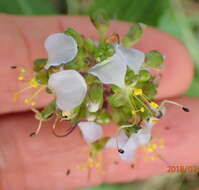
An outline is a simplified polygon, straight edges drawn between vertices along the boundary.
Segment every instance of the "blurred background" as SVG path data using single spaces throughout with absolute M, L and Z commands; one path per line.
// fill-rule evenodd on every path
M 83 15 L 87 15 L 91 12 L 100 9 L 105 9 L 111 18 L 121 20 L 135 22 L 141 22 L 161 29 L 174 35 L 186 45 L 192 56 L 194 65 L 196 70 L 194 79 L 190 88 L 186 93 L 187 95 L 199 97 L 199 0 L 0 0 L 0 13 L 17 14 L 34 15 L 71 14 L 75 15 L 79 14 Z M 184 190 L 199 189 L 199 174 L 195 173 L 194 174 L 188 173 L 180 173 L 176 174 L 169 174 L 140 181 L 136 181 L 126 184 L 102 185 L 98 187 L 94 187 L 85 189 L 83 190 Z

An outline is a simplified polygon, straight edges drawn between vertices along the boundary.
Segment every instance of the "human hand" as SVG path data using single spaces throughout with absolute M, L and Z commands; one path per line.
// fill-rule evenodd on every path
M 167 167 L 160 159 L 152 162 L 145 162 L 141 154 L 137 154 L 136 158 L 133 162 L 134 168 L 130 167 L 130 165 L 119 160 L 118 156 L 116 151 L 104 150 L 103 167 L 106 173 L 102 175 L 93 170 L 89 182 L 87 179 L 88 171 L 82 171 L 74 167 L 87 161 L 87 149 L 77 130 L 69 136 L 65 138 L 57 138 L 51 135 L 49 127 L 53 124 L 50 122 L 44 126 L 38 136 L 31 138 L 28 135 L 35 130 L 37 123 L 32 113 L 28 112 L 28 108 L 23 103 L 12 103 L 12 94 L 24 86 L 17 79 L 18 69 L 11 69 L 11 66 L 15 65 L 19 67 L 22 65 L 30 69 L 33 60 L 37 58 L 47 57 L 43 45 L 44 40 L 52 33 L 61 32 L 68 27 L 72 27 L 87 37 L 92 37 L 97 39 L 97 33 L 86 17 L 65 16 L 31 17 L 0 15 L 0 21 L 1 25 L 0 32 L 0 40 L 1 46 L 0 50 L 1 66 L 0 75 L 1 73 L 0 123 L 0 185 L 1 189 L 69 189 L 88 186 L 106 182 L 109 183 L 122 182 L 152 176 L 166 171 Z M 199 144 L 197 136 L 199 129 L 197 126 L 198 119 L 197 119 L 199 100 L 182 97 L 174 100 L 190 108 L 191 113 L 185 113 L 173 106 L 168 106 L 168 111 L 165 117 L 154 127 L 153 136 L 161 137 L 165 139 L 167 147 L 159 152 L 166 160 L 172 164 L 181 164 L 185 165 L 196 164 L 199 160 L 199 155 L 197 148 Z M 160 84 L 158 95 L 158 99 L 167 98 L 172 98 L 180 95 L 186 90 L 192 79 L 193 71 L 190 57 L 183 45 L 174 38 L 165 33 L 155 29 L 147 27 L 142 40 L 135 46 L 139 49 L 145 52 L 152 50 L 158 50 L 166 56 L 165 67 Z M 115 21 L 111 23 L 111 29 L 109 33 L 119 33 L 122 37 L 128 29 L 129 23 L 117 22 Z M 114 133 L 114 127 L 109 125 L 104 127 L 106 135 Z M 38 99 L 39 107 L 43 106 L 50 100 L 45 97 Z M 70 169 L 70 174 L 66 176 L 66 171 Z

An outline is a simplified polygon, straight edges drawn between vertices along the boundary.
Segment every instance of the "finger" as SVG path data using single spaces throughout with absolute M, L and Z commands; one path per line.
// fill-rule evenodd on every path
M 123 182 L 147 177 L 167 172 L 167 163 L 170 165 L 178 165 L 187 166 L 199 163 L 199 154 L 198 149 L 199 143 L 198 138 L 199 130 L 198 126 L 199 100 L 187 98 L 181 98 L 175 100 L 190 108 L 190 113 L 186 113 L 173 106 L 168 106 L 166 116 L 154 127 L 153 134 L 153 138 L 164 138 L 166 147 L 165 149 L 156 149 L 162 158 L 154 161 L 144 161 L 145 156 L 142 150 L 137 151 L 135 160 L 131 163 L 125 163 L 119 159 L 118 154 L 116 150 L 105 150 L 102 164 L 102 168 L 106 173 L 103 175 L 93 168 L 89 181 L 87 180 L 88 174 L 88 170 L 82 171 L 76 168 L 77 165 L 85 164 L 88 157 L 88 150 L 87 146 L 81 138 L 78 129 L 66 138 L 55 138 L 51 133 L 49 128 L 52 127 L 52 123 L 44 124 L 40 134 L 32 139 L 27 135 L 35 129 L 37 122 L 31 113 L 17 114 L 12 114 L 2 117 L 0 121 L 1 128 L 0 129 L 0 165 L 1 169 L 0 178 L 1 189 L 15 189 L 15 187 L 22 189 L 66 189 L 82 187 L 104 183 Z M 104 126 L 107 135 L 113 134 L 114 128 L 110 126 Z M 66 127 L 64 123 L 61 132 L 63 132 Z M 66 175 L 66 170 L 70 170 L 70 174 Z
M 1 79 L 0 83 L 1 87 L 1 96 L 0 101 L 1 105 L 0 110 L 0 114 L 11 112 L 27 110 L 27 106 L 23 104 L 23 99 L 28 96 L 28 92 L 20 98 L 18 103 L 14 103 L 11 101 L 14 93 L 26 85 L 18 81 L 17 82 L 18 69 L 14 70 L 10 68 L 13 64 L 19 67 L 23 65 L 31 70 L 33 60 L 37 58 L 47 57 L 46 53 L 43 46 L 44 42 L 48 35 L 57 32 L 63 32 L 65 28 L 72 27 L 85 36 L 97 39 L 97 32 L 91 24 L 88 17 L 68 16 L 29 17 L 19 16 L 13 16 L 1 15 L 0 18 L 1 27 L 0 32 L 0 42 L 2 45 L 0 49 L 0 55 L 2 66 L 0 71 Z M 138 43 L 136 47 L 146 52 L 153 49 L 160 50 L 166 57 L 165 68 L 158 92 L 158 98 L 169 97 L 179 95 L 185 91 L 191 81 L 193 70 L 190 57 L 185 47 L 173 37 L 156 29 L 147 27 L 141 42 Z M 126 32 L 130 24 L 128 23 L 112 21 L 109 33 L 119 33 L 122 37 Z M 39 106 L 44 106 L 50 100 L 43 95 L 35 99 Z

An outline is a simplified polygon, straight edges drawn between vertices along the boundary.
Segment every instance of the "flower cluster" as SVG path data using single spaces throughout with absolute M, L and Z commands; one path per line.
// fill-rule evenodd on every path
M 39 59 L 34 62 L 34 68 L 35 76 L 30 80 L 28 80 L 29 86 L 25 89 L 36 88 L 37 90 L 31 97 L 24 100 L 25 103 L 30 105 L 32 110 L 36 113 L 36 118 L 40 121 L 37 130 L 31 136 L 38 134 L 43 122 L 48 120 L 54 118 L 53 132 L 56 136 L 61 137 L 67 136 L 78 127 L 85 141 L 91 144 L 92 149 L 91 156 L 105 148 L 116 148 L 122 160 L 127 161 L 132 161 L 134 152 L 137 148 L 148 143 L 151 138 L 151 131 L 156 122 L 165 114 L 165 103 L 172 103 L 178 105 L 185 111 L 189 111 L 188 109 L 174 102 L 166 100 L 159 105 L 153 101 L 157 92 L 158 82 L 156 73 L 161 69 L 164 58 L 158 51 L 151 51 L 146 54 L 137 49 L 131 48 L 141 37 L 143 33 L 143 24 L 133 24 L 126 35 L 121 39 L 118 34 L 106 35 L 109 22 L 105 15 L 100 15 L 92 14 L 91 20 L 98 31 L 100 35 L 100 41 L 95 41 L 91 39 L 87 39 L 70 27 L 62 33 L 56 33 L 49 36 L 45 42 L 45 48 L 48 54 L 48 59 Z M 33 100 L 43 89 L 54 96 L 54 100 L 42 110 L 40 111 L 34 107 L 36 103 Z M 102 124 L 114 123 L 117 126 L 118 132 L 115 137 L 104 137 Z M 71 127 L 67 129 L 66 134 L 60 135 L 56 134 L 57 121 L 64 120 L 71 123 Z M 27 72 L 23 69 L 18 79 L 24 81 L 24 73 Z M 15 94 L 15 100 L 19 95 L 23 90 Z

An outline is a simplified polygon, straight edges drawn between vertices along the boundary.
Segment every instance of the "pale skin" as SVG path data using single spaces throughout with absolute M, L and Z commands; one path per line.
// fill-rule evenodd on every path
M 137 155 L 132 163 L 123 163 L 119 158 L 116 150 L 106 150 L 103 154 L 103 164 L 104 176 L 93 170 L 89 181 L 88 178 L 88 171 L 82 171 L 75 168 L 76 165 L 85 163 L 87 158 L 87 146 L 80 136 L 78 129 L 69 136 L 65 138 L 57 138 L 51 134 L 51 130 L 52 122 L 45 124 L 38 136 L 32 138 L 28 135 L 35 130 L 38 124 L 32 113 L 28 111 L 28 107 L 21 100 L 29 94 L 27 93 L 20 98 L 17 102 L 13 103 L 12 98 L 13 93 L 26 85 L 17 80 L 17 78 L 20 66 L 25 66 L 31 70 L 33 60 L 37 58 L 42 58 L 47 56 L 43 45 L 44 40 L 52 33 L 61 32 L 68 27 L 72 27 L 87 37 L 91 37 L 97 39 L 97 33 L 89 21 L 87 17 L 62 16 L 31 17 L 0 15 L 0 54 L 1 66 L 0 73 L 1 77 L 0 82 L 1 89 L 0 102 L 0 182 L 0 189 L 46 189 L 50 190 L 59 189 L 71 189 L 90 186 L 105 183 L 125 182 L 156 175 L 167 172 L 167 164 L 160 159 L 153 161 L 144 161 L 144 157 L 142 151 L 138 151 Z M 167 106 L 168 110 L 166 116 L 158 122 L 153 131 L 153 136 L 164 138 L 166 143 L 166 148 L 158 151 L 170 165 L 186 165 L 197 164 L 199 160 L 198 148 L 199 144 L 198 138 L 199 130 L 198 126 L 199 100 L 192 98 L 184 97 L 180 97 L 189 86 L 193 75 L 193 67 L 191 62 L 191 58 L 186 49 L 180 42 L 173 37 L 156 29 L 147 27 L 144 35 L 142 39 L 135 47 L 146 52 L 150 50 L 158 50 L 163 53 L 166 57 L 164 70 L 158 91 L 158 99 L 167 98 L 171 99 L 184 105 L 192 110 L 187 114 L 179 108 L 172 105 Z M 129 23 L 119 22 L 114 21 L 111 24 L 110 34 L 114 32 L 123 36 L 128 29 Z M 43 98 L 37 98 L 37 107 L 43 107 L 50 100 L 42 95 Z M 115 125 L 104 126 L 106 135 L 114 134 Z M 63 121 L 62 125 L 60 133 L 67 127 Z M 17 65 L 18 69 L 11 69 L 12 65 Z M 70 170 L 70 174 L 66 175 L 66 170 Z M 134 168 L 130 167 L 133 162 Z

